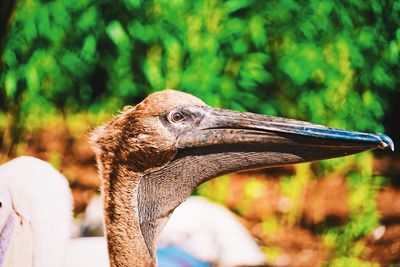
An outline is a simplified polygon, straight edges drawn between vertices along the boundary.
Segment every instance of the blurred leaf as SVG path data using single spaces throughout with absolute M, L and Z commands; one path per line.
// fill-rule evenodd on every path
M 119 21 L 111 21 L 107 26 L 106 31 L 111 40 L 118 46 L 120 46 L 127 45 L 129 42 L 129 38 Z

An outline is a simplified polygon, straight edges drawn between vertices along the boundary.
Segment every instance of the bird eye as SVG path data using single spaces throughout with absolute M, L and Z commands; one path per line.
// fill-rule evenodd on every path
M 175 123 L 184 120 L 185 116 L 180 112 L 172 112 L 170 116 L 171 121 Z

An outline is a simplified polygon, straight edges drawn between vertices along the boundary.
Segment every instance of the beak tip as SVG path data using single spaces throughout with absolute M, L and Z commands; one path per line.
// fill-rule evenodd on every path
M 384 149 L 390 148 L 392 152 L 393 150 L 394 152 L 394 143 L 392 139 L 388 136 L 387 135 L 382 133 L 378 133 L 377 135 L 381 141 L 381 145 L 380 147 Z

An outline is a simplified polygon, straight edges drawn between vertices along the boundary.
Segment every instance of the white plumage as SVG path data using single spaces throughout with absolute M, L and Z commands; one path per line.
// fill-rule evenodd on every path
M 60 266 L 63 261 L 63 257 L 70 234 L 72 198 L 68 184 L 65 178 L 49 164 L 41 160 L 31 157 L 23 156 L 10 161 L 0 166 L 0 191 L 8 203 L 1 208 L 1 216 L 0 221 L 3 222 L 9 218 L 3 208 L 7 208 L 11 216 L 15 216 L 16 222 L 14 230 L 6 252 L 5 252 L 4 266 L 20 267 L 33 266 L 48 267 Z M 5 240 L 0 240 L 4 244 Z
M 232 213 L 226 208 L 211 202 L 202 197 L 191 197 L 176 208 L 161 234 L 159 242 L 159 246 L 174 245 L 181 248 L 202 261 L 209 262 L 222 267 L 245 266 L 259 266 L 265 263 L 265 255 L 260 249 L 244 227 L 240 224 Z
M 109 262 L 107 250 L 107 246 L 106 241 L 104 237 L 84 237 L 80 238 L 71 238 L 68 244 L 64 260 L 63 267 L 109 267 Z

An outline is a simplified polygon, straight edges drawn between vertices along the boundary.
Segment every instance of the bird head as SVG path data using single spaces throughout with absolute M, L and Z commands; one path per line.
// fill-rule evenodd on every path
M 239 112 L 213 108 L 207 105 L 201 100 L 189 94 L 173 90 L 165 90 L 151 95 L 135 107 L 127 106 L 121 113 L 92 133 L 91 142 L 96 154 L 117 154 L 120 161 L 128 164 L 133 168 L 141 172 L 165 166 L 186 153 L 202 154 L 219 152 L 226 153 L 233 151 L 240 152 L 250 158 L 265 157 L 255 162 L 245 159 L 246 163 L 239 164 L 238 168 L 250 168 L 265 167 L 309 161 L 348 155 L 362 151 L 377 148 L 393 148 L 393 141 L 384 134 L 373 134 L 335 129 L 306 122 L 245 112 Z
M 152 94 L 135 107 L 126 107 L 121 113 L 95 131 L 91 138 L 99 163 L 106 162 L 110 165 L 118 163 L 123 164 L 132 170 L 141 173 L 137 178 L 135 191 L 139 213 L 140 228 L 150 254 L 154 256 L 154 249 L 157 235 L 173 210 L 188 197 L 198 185 L 219 175 L 240 171 L 344 156 L 376 148 L 393 149 L 393 141 L 385 134 L 372 134 L 336 129 L 297 120 L 212 108 L 196 97 L 179 91 L 166 90 Z
M 163 166 L 172 160 L 177 153 L 178 145 L 177 140 L 183 134 L 190 131 L 193 126 L 193 121 L 189 120 L 194 118 L 184 117 L 190 113 L 183 113 L 184 108 L 203 109 L 207 107 L 200 99 L 188 94 L 172 90 L 166 90 L 151 95 L 134 107 L 130 106 L 125 107 L 122 112 L 111 120 L 95 130 L 92 134 L 90 140 L 93 148 L 97 156 L 113 154 L 118 157 L 119 161 L 126 163 L 134 169 L 138 171 L 145 171 Z

